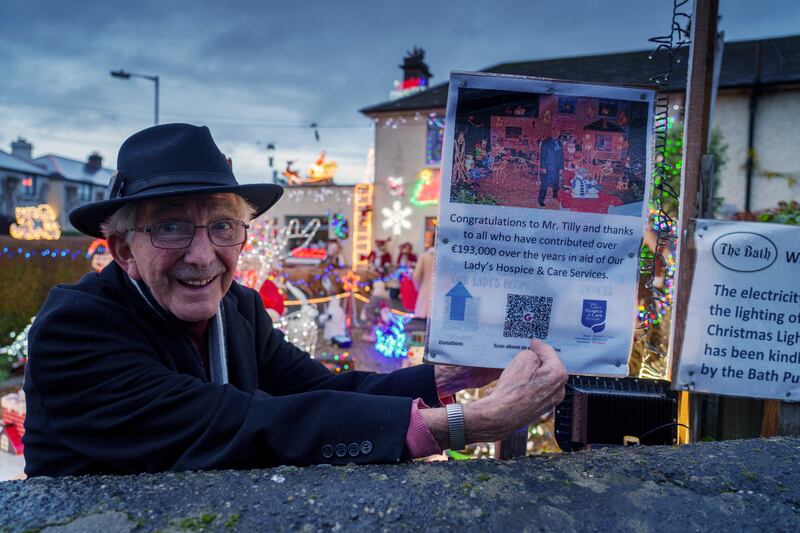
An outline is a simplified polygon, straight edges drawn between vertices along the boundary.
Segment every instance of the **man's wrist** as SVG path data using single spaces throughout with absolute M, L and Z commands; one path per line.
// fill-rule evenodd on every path
M 467 444 L 478 442 L 491 442 L 503 438 L 522 425 L 522 421 L 516 426 L 507 406 L 495 405 L 491 396 L 463 405 L 465 440 Z M 430 408 L 421 410 L 420 414 L 434 438 L 442 449 L 450 449 L 450 444 L 446 412 L 446 408 Z
M 446 413 L 444 408 L 431 408 L 418 411 L 420 415 L 439 446 L 442 450 L 449 448 L 449 438 L 447 428 L 447 422 Z
M 503 422 L 503 412 L 495 408 L 490 396 L 464 405 L 465 431 L 466 443 L 483 442 L 489 442 L 497 440 L 502 437 L 505 426 Z

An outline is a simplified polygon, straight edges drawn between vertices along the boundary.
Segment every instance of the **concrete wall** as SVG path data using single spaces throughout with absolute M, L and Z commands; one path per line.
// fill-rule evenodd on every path
M 796 468 L 800 439 L 780 438 L 707 443 L 676 447 L 659 446 L 602 449 L 572 454 L 552 454 L 509 461 L 477 460 L 385 465 L 282 467 L 245 471 L 185 472 L 120 476 L 87 476 L 0 482 L 0 530 L 56 532 L 173 531 L 423 531 L 427 532 L 584 531 L 797 531 L 800 496 L 800 469 Z

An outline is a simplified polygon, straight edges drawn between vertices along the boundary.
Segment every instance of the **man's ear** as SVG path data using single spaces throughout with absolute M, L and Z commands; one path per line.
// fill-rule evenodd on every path
M 130 242 L 122 236 L 117 234 L 109 235 L 107 240 L 108 248 L 115 262 L 133 278 L 139 280 L 141 279 L 131 247 Z

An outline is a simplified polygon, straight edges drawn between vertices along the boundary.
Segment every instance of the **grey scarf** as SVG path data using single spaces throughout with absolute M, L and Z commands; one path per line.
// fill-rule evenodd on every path
M 223 385 L 228 383 L 228 376 L 224 311 L 221 301 L 220 306 L 218 311 L 209 322 L 208 348 L 209 358 L 209 372 L 212 383 Z M 154 299 L 148 288 L 142 283 L 129 277 L 130 281 L 140 295 L 159 317 L 166 321 L 167 317 L 164 310 Z

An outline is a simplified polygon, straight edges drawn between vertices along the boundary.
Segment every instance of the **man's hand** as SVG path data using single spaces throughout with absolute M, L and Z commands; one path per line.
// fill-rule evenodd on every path
M 543 342 L 533 338 L 529 349 L 519 352 L 501 375 L 492 394 L 465 407 L 465 412 L 468 441 L 481 441 L 487 436 L 491 436 L 490 440 L 497 440 L 507 436 L 551 410 L 563 400 L 568 375 L 555 350 Z M 471 423 L 467 412 L 471 413 L 477 423 Z M 471 436 L 471 427 L 475 433 Z
M 490 395 L 464 406 L 464 411 L 467 443 L 488 442 L 502 439 L 547 413 L 563 400 L 565 392 L 564 388 L 568 375 L 555 350 L 544 342 L 534 339 L 527 350 L 520 351 L 501 374 L 493 391 Z M 449 445 L 445 408 L 419 410 L 422 416 L 440 446 L 445 450 Z M 479 372 L 490 369 L 473 369 Z
M 443 365 L 438 365 L 434 367 L 435 379 L 437 391 L 440 396 L 448 396 L 469 388 L 478 388 L 483 387 L 498 379 L 502 373 L 502 369 L 484 368 Z

